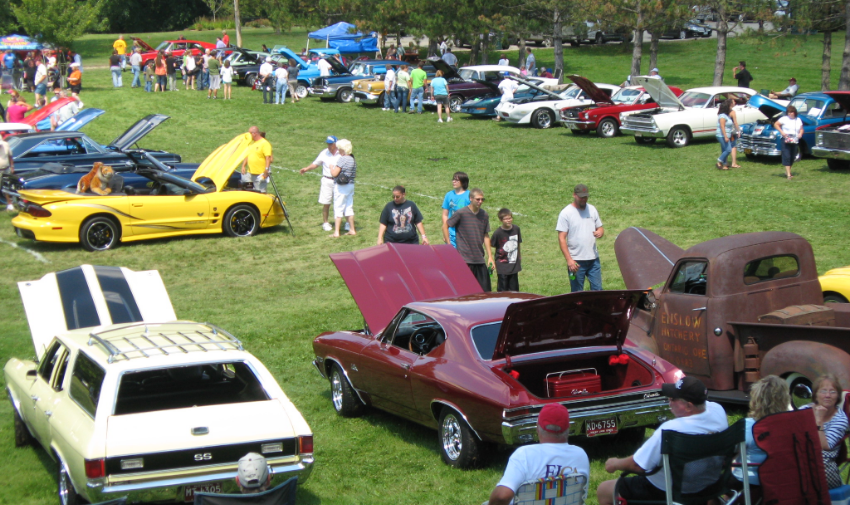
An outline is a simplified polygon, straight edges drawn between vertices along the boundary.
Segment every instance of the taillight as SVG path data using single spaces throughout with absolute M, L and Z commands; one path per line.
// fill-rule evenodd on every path
M 95 460 L 85 460 L 85 469 L 86 477 L 90 479 L 94 479 L 101 478 L 105 476 L 105 459 L 97 459 Z
M 313 442 L 313 435 L 307 435 L 305 436 L 299 436 L 299 453 L 301 454 L 310 453 L 314 453 Z
M 46 209 L 38 205 L 33 203 L 26 200 L 21 200 L 20 202 L 22 209 L 22 211 L 35 217 L 49 217 L 53 214 Z

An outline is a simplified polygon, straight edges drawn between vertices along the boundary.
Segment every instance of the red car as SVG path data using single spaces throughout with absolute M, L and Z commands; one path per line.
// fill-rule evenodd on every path
M 172 51 L 173 56 L 182 56 L 186 50 L 191 50 L 193 55 L 197 56 L 205 53 L 206 49 L 215 50 L 216 48 L 215 44 L 200 41 L 190 40 L 168 40 L 164 41 L 154 48 L 141 39 L 136 37 L 132 37 L 134 43 L 142 48 L 142 66 L 146 65 L 148 61 L 153 60 L 159 51 Z M 224 54 L 230 54 L 233 49 L 227 49 Z
M 3 129 L 0 126 L 0 134 L 4 138 L 8 136 L 37 130 L 37 124 L 41 121 L 47 118 L 54 112 L 78 99 L 71 97 L 66 97 L 49 103 L 43 107 L 33 111 L 18 123 L 3 123 L 3 125 L 9 125 L 10 129 Z M 17 125 L 28 125 L 32 127 L 31 130 L 24 130 Z
M 672 417 L 665 398 L 660 395 L 661 383 L 677 381 L 682 375 L 677 367 L 637 347 L 624 345 L 632 313 L 646 295 L 640 290 L 586 292 L 548 297 L 518 292 L 484 293 L 457 251 L 449 245 L 430 246 L 385 244 L 362 250 L 330 255 L 365 318 L 365 329 L 323 333 L 313 341 L 315 367 L 330 382 L 333 407 L 340 416 L 359 416 L 368 405 L 438 430 L 441 457 L 447 464 L 462 468 L 476 465 L 483 443 L 518 445 L 536 440 L 536 419 L 541 408 L 548 403 L 564 403 L 571 412 L 571 436 L 618 436 L 623 444 L 642 442 L 645 429 Z
M 657 105 L 650 95 L 642 87 L 631 86 L 623 88 L 604 102 L 597 101 L 595 104 L 564 108 L 560 112 L 562 123 L 575 134 L 588 133 L 594 129 L 599 137 L 608 138 L 620 135 L 620 113 L 630 111 L 650 109 L 657 107 Z M 570 76 L 572 80 L 588 94 L 593 95 L 593 89 L 598 87 L 585 78 L 572 79 L 578 76 Z M 670 89 L 678 96 L 684 91 L 671 85 Z

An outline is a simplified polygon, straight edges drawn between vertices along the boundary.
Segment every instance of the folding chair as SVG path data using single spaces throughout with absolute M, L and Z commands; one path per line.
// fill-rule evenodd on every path
M 517 491 L 513 501 L 514 505 L 583 505 L 586 496 L 588 476 L 576 473 L 543 479 L 539 479 L 523 483 Z
M 670 430 L 663 431 L 662 435 L 661 450 L 663 465 L 660 470 L 664 472 L 666 484 L 666 500 L 628 500 L 628 505 L 657 505 L 662 504 L 703 505 L 709 500 L 729 496 L 724 501 L 729 504 L 735 502 L 743 494 L 745 505 L 751 505 L 746 460 L 745 427 L 745 419 L 741 419 L 722 432 L 713 434 L 684 434 Z M 732 475 L 732 461 L 737 455 L 741 459 L 744 478 L 744 491 L 735 491 L 729 486 Z M 619 496 L 620 479 L 615 488 L 615 495 Z
M 196 493 L 194 496 L 194 505 L 295 505 L 297 486 L 297 476 L 296 476 L 273 488 L 264 492 L 253 494 L 227 494 L 205 493 Z

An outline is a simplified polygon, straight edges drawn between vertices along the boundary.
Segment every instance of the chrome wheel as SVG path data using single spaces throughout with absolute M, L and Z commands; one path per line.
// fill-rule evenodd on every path
M 690 142 L 690 133 L 686 128 L 681 126 L 677 126 L 672 129 L 668 134 L 667 139 L 667 143 L 670 147 L 677 148 L 681 148 L 687 146 Z
M 344 89 L 339 91 L 337 97 L 340 102 L 346 103 L 350 102 L 353 98 L 353 90 L 349 89 Z
M 336 368 L 331 377 L 331 384 L 332 400 L 334 407 L 337 412 L 341 412 L 343 408 L 343 402 L 342 379 Z
M 78 497 L 65 464 L 61 458 L 58 458 L 58 494 L 60 505 L 77 505 L 80 501 Z
M 449 98 L 449 107 L 452 112 L 460 112 L 461 107 L 464 101 L 463 97 L 454 95 Z
M 598 131 L 598 135 L 602 137 L 608 138 L 616 136 L 618 133 L 618 129 L 616 121 L 612 119 L 605 119 L 599 124 Z
M 297 97 L 300 99 L 307 97 L 308 93 L 307 87 L 304 85 L 299 83 L 296 87 L 295 89 Z
M 459 460 L 463 448 L 463 444 L 460 424 L 454 414 L 449 414 L 445 416 L 442 425 L 442 437 L 443 449 L 447 457 L 453 461 Z
M 259 217 L 256 211 L 251 207 L 247 205 L 239 205 L 229 210 L 225 216 L 223 224 L 224 230 L 227 235 L 234 237 L 247 237 L 256 234 L 259 228 Z

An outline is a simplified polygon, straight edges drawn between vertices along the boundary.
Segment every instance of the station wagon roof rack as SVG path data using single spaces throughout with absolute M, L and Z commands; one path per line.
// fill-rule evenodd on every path
M 199 352 L 237 350 L 243 350 L 242 342 L 225 330 L 210 323 L 182 322 L 171 322 L 162 324 L 140 323 L 132 324 L 90 333 L 88 342 L 89 346 L 100 345 L 108 354 L 108 363 L 113 363 L 117 357 L 127 360 L 142 357 L 148 358 L 154 355 L 187 354 L 191 352 Z M 129 331 L 143 326 L 144 332 Z

